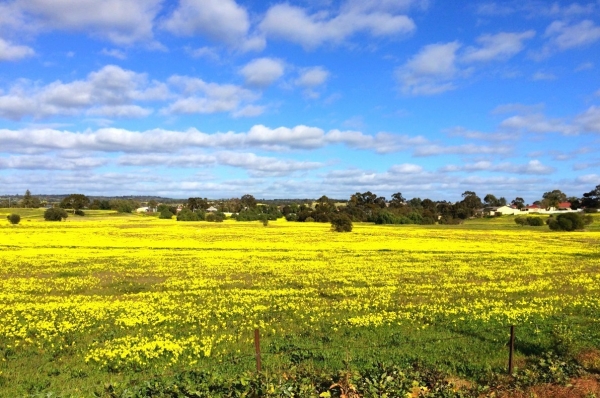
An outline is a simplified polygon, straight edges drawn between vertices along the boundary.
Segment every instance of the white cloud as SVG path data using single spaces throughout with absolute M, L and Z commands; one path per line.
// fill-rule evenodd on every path
M 296 79 L 295 83 L 300 86 L 307 88 L 313 88 L 321 85 L 326 82 L 330 75 L 329 71 L 324 68 L 320 66 L 305 68 L 301 69 L 299 77 Z
M 219 60 L 219 57 L 220 58 L 218 53 L 215 49 L 210 47 L 205 46 L 198 48 L 194 49 L 188 48 L 185 50 L 194 58 L 205 58 L 213 60 Z
M 434 156 L 446 154 L 461 154 L 465 155 L 482 154 L 490 155 L 493 154 L 506 154 L 512 152 L 513 148 L 507 145 L 501 146 L 500 145 L 490 146 L 469 144 L 445 146 L 441 145 L 432 144 L 430 145 L 426 145 L 416 148 L 413 155 L 422 157 L 429 156 Z
M 557 46 L 559 50 L 564 50 L 576 47 L 587 45 L 599 40 L 600 40 L 600 27 L 595 25 L 594 21 L 588 20 L 584 20 L 577 24 L 571 25 L 562 21 L 555 21 L 547 27 L 545 36 L 550 38 L 553 44 Z
M 181 0 L 179 5 L 163 24 L 163 28 L 176 35 L 185 36 L 205 35 L 216 42 L 247 50 L 262 50 L 265 45 L 264 39 L 257 37 L 248 37 L 250 22 L 247 10 L 232 0 L 205 0 L 201 1 L 189 0 Z
M 112 57 L 122 60 L 126 59 L 127 57 L 126 53 L 124 51 L 117 49 L 108 49 L 104 48 L 103 50 L 102 48 L 101 54 Z
M 27 46 L 19 45 L 12 44 L 11 42 L 4 40 L 0 37 L 0 61 L 14 61 L 35 55 L 35 51 L 31 48 Z
M 240 74 L 244 77 L 246 85 L 253 87 L 264 88 L 270 85 L 284 74 L 285 67 L 283 62 L 281 60 L 269 58 L 258 58 L 248 63 L 240 70 Z
M 551 174 L 556 170 L 552 167 L 544 165 L 538 160 L 532 160 L 527 163 L 522 165 L 507 163 L 494 164 L 490 161 L 480 161 L 475 163 L 456 166 L 458 165 L 449 165 L 445 166 L 440 169 L 441 172 L 497 172 L 517 174 L 542 175 Z
M 469 130 L 463 127 L 458 126 L 453 128 L 445 130 L 448 135 L 454 137 L 463 137 L 463 138 L 480 140 L 489 141 L 503 141 L 510 140 L 515 138 L 514 134 L 499 132 L 489 133 L 491 132 L 484 132 Z
M 532 76 L 532 80 L 535 81 L 543 81 L 554 80 L 557 78 L 554 74 L 546 72 L 540 71 L 536 71 Z
M 423 47 L 420 52 L 411 58 L 407 63 L 396 70 L 396 75 L 402 86 L 403 92 L 407 94 L 420 95 L 428 95 L 437 94 L 456 88 L 452 81 L 458 73 L 456 65 L 456 52 L 461 46 L 457 41 L 443 44 L 433 44 Z
M 514 130 L 526 133 L 560 133 L 566 135 L 572 135 L 577 134 L 578 131 L 576 127 L 567 123 L 561 119 L 548 119 L 543 114 L 537 113 L 531 113 L 533 114 L 516 115 L 503 120 L 500 124 L 500 129 L 505 129 Z
M 258 156 L 252 153 L 245 153 L 227 152 L 227 153 L 217 153 L 217 160 L 220 164 L 235 167 L 242 168 L 249 171 L 250 175 L 255 176 L 282 176 L 289 175 L 295 172 L 312 170 L 323 167 L 323 163 L 306 161 L 299 161 Z
M 55 81 L 42 87 L 24 79 L 20 80 L 5 92 L 0 91 L 0 117 L 13 120 L 20 120 L 26 117 L 40 119 L 60 115 L 82 115 L 116 118 L 136 118 L 145 117 L 153 113 L 153 109 L 140 105 L 144 102 L 163 102 L 161 114 L 208 114 L 222 112 L 230 112 L 234 117 L 255 116 L 264 113 L 265 107 L 252 104 L 260 95 L 238 85 L 210 83 L 198 78 L 185 76 L 172 76 L 165 82 L 149 80 L 146 74 L 126 70 L 114 65 L 108 65 L 97 71 L 89 73 L 87 78 L 66 83 Z
M 16 21 L 14 28 L 21 31 L 31 31 L 58 30 L 89 33 L 94 36 L 105 38 L 117 44 L 132 44 L 139 41 L 147 41 L 152 39 L 153 21 L 159 10 L 162 0 L 148 0 L 144 1 L 132 0 L 15 0 L 8 9 L 11 18 Z
M 575 123 L 579 126 L 581 126 L 581 129 L 588 132 L 600 133 L 600 107 L 596 106 L 592 106 L 582 113 L 575 118 Z
M 265 112 L 266 108 L 265 106 L 255 105 L 247 105 L 237 110 L 232 113 L 233 118 L 248 117 L 255 117 L 261 115 Z
M 505 60 L 522 51 L 524 47 L 523 41 L 535 37 L 535 31 L 530 30 L 520 33 L 508 33 L 504 32 L 493 35 L 487 34 L 478 37 L 476 41 L 480 44 L 480 47 L 470 47 L 466 48 L 465 53 L 462 57 L 462 62 L 485 62 L 500 59 Z
M 182 96 L 174 102 L 161 110 L 162 114 L 207 114 L 221 112 L 237 112 L 243 104 L 247 102 L 255 101 L 258 97 L 255 93 L 236 85 L 211 83 L 206 82 L 201 79 L 184 76 L 173 76 L 168 79 L 168 83 L 182 91 Z
M 29 128 L 18 130 L 0 129 L 0 148 L 9 151 L 21 151 L 25 149 L 38 149 L 47 151 L 60 150 L 119 152 L 137 153 L 142 152 L 173 152 L 182 147 L 235 149 L 248 148 L 258 148 L 274 151 L 283 151 L 295 149 L 314 149 L 332 145 L 341 144 L 356 149 L 371 150 L 381 153 L 389 153 L 412 148 L 416 146 L 427 145 L 428 141 L 419 135 L 415 137 L 385 133 L 379 133 L 373 136 L 356 131 L 347 131 L 333 130 L 326 132 L 320 128 L 301 125 L 292 128 L 280 127 L 274 129 L 261 125 L 255 125 L 247 132 L 240 133 L 230 132 L 207 134 L 194 129 L 183 131 L 176 131 L 157 129 L 140 132 L 116 128 L 102 128 L 94 131 L 76 132 L 46 128 Z
M 364 6 L 357 2 L 347 3 L 337 15 L 332 16 L 326 11 L 314 13 L 309 15 L 305 9 L 285 3 L 270 7 L 260 25 L 260 29 L 267 35 L 297 43 L 308 49 L 317 47 L 325 43 L 339 44 L 358 32 L 367 32 L 374 37 L 404 35 L 415 30 L 415 23 L 405 15 L 399 15 L 389 11 L 373 5 L 379 3 L 370 2 Z
M 52 156 L 11 156 L 7 158 L 0 157 L 0 169 L 40 170 L 77 170 L 95 168 L 102 166 L 108 163 L 109 160 L 97 158 L 87 158 L 83 157 L 72 159 L 59 158 Z
M 594 64 L 591 62 L 584 62 L 577 66 L 574 71 L 577 72 L 588 70 L 590 70 L 594 68 Z
M 0 95 L 0 117 L 15 120 L 28 116 L 38 119 L 56 115 L 73 115 L 82 113 L 86 111 L 91 115 L 115 117 L 138 117 L 148 115 L 152 110 L 134 106 L 133 101 L 145 101 L 165 98 L 169 94 L 166 86 L 157 82 L 148 82 L 146 75 L 122 69 L 116 66 L 109 65 L 97 71 L 90 73 L 85 80 L 78 80 L 68 83 L 56 81 L 45 86 L 39 87 L 28 81 L 22 80 L 10 88 L 7 93 Z

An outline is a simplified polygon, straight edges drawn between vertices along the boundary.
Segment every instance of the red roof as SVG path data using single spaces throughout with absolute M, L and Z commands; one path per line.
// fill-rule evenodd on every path
M 558 204 L 557 208 L 569 208 L 571 207 L 571 203 L 569 202 L 562 202 Z
M 540 209 L 541 207 L 539 205 L 535 204 L 531 205 L 526 206 L 527 209 Z

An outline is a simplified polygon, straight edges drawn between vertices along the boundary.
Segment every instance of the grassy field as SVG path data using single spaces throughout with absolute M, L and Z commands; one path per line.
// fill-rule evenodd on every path
M 266 227 L 257 222 L 185 223 L 135 215 L 124 215 L 92 210 L 84 217 L 70 216 L 66 222 L 43 222 L 42 210 L 0 209 L 0 220 L 13 211 L 23 216 L 19 226 L 0 221 L 0 396 L 125 396 L 151 380 L 156 383 L 199 372 L 208 372 L 223 382 L 255 369 L 253 329 L 260 329 L 263 369 L 272 375 L 314 375 L 306 384 L 314 386 L 314 391 L 296 396 L 318 396 L 328 388 L 319 386 L 319 374 L 366 372 L 378 364 L 438 371 L 461 382 L 485 384 L 506 371 L 509 325 L 516 325 L 516 367 L 524 371 L 550 351 L 565 359 L 588 358 L 586 367 L 600 370 L 600 254 L 600 219 L 584 232 L 556 233 L 545 227 L 519 227 L 511 217 L 473 220 L 458 226 L 380 226 L 356 223 L 352 233 L 332 233 L 328 224 L 272 222 Z

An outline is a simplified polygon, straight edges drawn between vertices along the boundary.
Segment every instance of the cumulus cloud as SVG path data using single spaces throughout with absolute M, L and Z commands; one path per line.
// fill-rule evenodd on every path
M 563 21 L 556 21 L 550 24 L 546 30 L 545 34 L 558 49 L 563 50 L 590 44 L 596 41 L 600 40 L 600 27 L 590 20 L 585 20 L 573 25 Z
M 494 61 L 506 61 L 523 50 L 525 41 L 535 36 L 535 31 L 529 30 L 521 33 L 509 32 L 501 32 L 497 34 L 486 34 L 477 38 L 478 46 L 471 46 L 464 48 L 462 44 L 457 41 L 446 43 L 439 43 L 426 45 L 416 54 L 409 59 L 406 63 L 395 70 L 395 75 L 401 86 L 402 91 L 406 94 L 415 95 L 434 95 L 453 90 L 457 87 L 456 81 L 472 74 L 475 69 L 471 65 Z
M 413 21 L 405 15 L 398 14 L 387 2 L 366 2 L 362 6 L 360 2 L 349 2 L 337 13 L 333 15 L 325 11 L 309 14 L 305 9 L 285 3 L 271 6 L 260 24 L 260 28 L 267 36 L 284 39 L 299 44 L 308 49 L 314 48 L 327 43 L 339 44 L 359 32 L 366 32 L 375 37 L 404 35 L 413 32 L 416 27 Z
M 544 175 L 553 173 L 556 170 L 552 167 L 544 165 L 538 160 L 532 160 L 527 163 L 521 165 L 505 162 L 506 163 L 495 164 L 490 161 L 480 161 L 472 164 L 456 165 L 449 165 L 445 166 L 440 169 L 441 172 L 498 172 L 516 174 Z
M 543 81 L 554 80 L 557 78 L 554 74 L 542 71 L 536 71 L 532 76 L 532 80 L 535 81 Z
M 575 124 L 579 126 L 584 131 L 596 133 L 600 133 L 600 107 L 596 106 L 592 106 L 582 113 L 575 117 Z
M 249 90 L 233 84 L 226 84 L 208 83 L 201 79 L 178 75 L 168 78 L 168 84 L 181 91 L 180 98 L 166 107 L 161 109 L 161 113 L 166 114 L 206 114 L 222 112 L 232 112 L 239 111 L 240 107 L 245 103 L 254 101 L 258 99 L 258 95 Z
M 129 0 L 105 0 L 101 1 L 91 0 L 15 0 L 1 11 L 9 14 L 14 29 L 21 31 L 37 32 L 51 30 L 55 30 L 90 33 L 91 35 L 107 39 L 117 44 L 127 45 L 142 41 L 152 40 L 153 21 L 159 11 L 162 0 L 149 0 L 145 1 Z
M 265 46 L 265 40 L 260 37 L 249 37 L 250 22 L 247 10 L 232 0 L 204 0 L 200 2 L 193 0 L 181 0 L 179 5 L 163 23 L 163 28 L 176 35 L 183 36 L 205 35 L 214 41 L 245 50 L 262 50 Z
M 109 152 L 127 152 L 131 153 L 148 152 L 172 152 L 184 147 L 232 149 L 249 148 L 258 148 L 274 151 L 285 151 L 295 149 L 305 150 L 340 144 L 351 148 L 375 151 L 381 153 L 390 153 L 425 144 L 429 141 L 422 137 L 381 133 L 369 135 L 356 131 L 347 131 L 333 130 L 326 132 L 320 128 L 301 125 L 292 128 L 286 127 L 270 128 L 263 125 L 255 125 L 247 132 L 238 133 L 230 132 L 207 134 L 194 129 L 183 131 L 176 131 L 157 129 L 140 132 L 116 128 L 103 128 L 93 131 L 76 132 L 46 128 L 29 128 L 18 130 L 0 129 L 0 147 L 11 151 L 27 149 L 56 150 L 85 150 Z
M 516 115 L 503 120 L 500 124 L 500 129 L 507 129 L 522 132 L 545 133 L 560 133 L 566 135 L 570 135 L 577 134 L 578 131 L 577 127 L 567 123 L 561 119 L 550 119 L 539 113 L 532 113 L 530 114 Z
M 240 70 L 240 74 L 244 77 L 246 85 L 253 87 L 264 88 L 270 85 L 284 74 L 285 67 L 283 62 L 281 60 L 269 58 L 258 58 L 248 63 Z
M 11 156 L 6 158 L 0 157 L 0 169 L 40 170 L 77 170 L 95 168 L 102 166 L 108 163 L 109 160 L 97 158 L 86 158 L 84 157 L 73 159 L 58 158 L 53 156 L 29 156 Z
M 60 115 L 83 115 L 113 118 L 138 118 L 145 117 L 153 113 L 153 109 L 140 104 L 146 102 L 159 102 L 166 103 L 161 109 L 161 113 L 166 115 L 187 114 L 208 114 L 222 112 L 229 112 L 235 117 L 255 116 L 264 112 L 264 107 L 251 104 L 261 96 L 238 85 L 211 83 L 198 78 L 186 76 L 172 76 L 165 82 L 149 80 L 147 75 L 128 70 L 112 65 L 108 65 L 97 71 L 90 73 L 86 78 L 66 83 L 56 81 L 44 86 L 40 86 L 28 80 L 20 80 L 4 93 L 0 93 L 0 117 L 12 120 L 20 120 L 26 117 L 40 119 Z
M 403 92 L 407 94 L 420 95 L 429 95 L 442 93 L 446 91 L 453 90 L 456 86 L 452 81 L 458 73 L 456 65 L 456 52 L 462 46 L 457 42 L 451 42 L 442 44 L 431 44 L 424 47 L 405 64 L 396 70 L 396 76 L 401 83 Z
M 127 57 L 126 53 L 121 50 L 117 49 L 108 49 L 104 48 L 103 50 L 102 48 L 101 54 L 112 57 L 122 60 L 126 59 Z
M 465 155 L 484 154 L 488 155 L 495 154 L 506 154 L 512 152 L 513 148 L 507 145 L 497 145 L 493 146 L 469 144 L 457 145 L 450 145 L 448 146 L 432 144 L 430 145 L 426 145 L 416 148 L 414 152 L 414 156 L 424 157 L 427 156 L 434 156 L 446 154 L 460 154 Z
M 167 90 L 165 86 L 156 82 L 148 82 L 146 75 L 125 70 L 113 65 L 109 65 L 98 71 L 90 73 L 85 80 L 78 80 L 68 83 L 57 81 L 40 87 L 27 80 L 21 80 L 9 89 L 7 93 L 0 95 L 0 117 L 18 121 L 27 115 L 37 119 L 58 115 L 73 115 L 88 112 L 92 115 L 116 117 L 138 117 L 148 115 L 152 111 L 135 105 L 131 102 L 138 101 L 144 101 L 165 98 Z
M 535 37 L 535 31 L 529 30 L 521 33 L 508 33 L 504 32 L 493 35 L 487 34 L 478 37 L 476 41 L 479 43 L 480 47 L 470 47 L 466 48 L 465 53 L 462 58 L 462 62 L 485 62 L 500 59 L 505 60 L 515 55 L 523 50 L 524 46 L 523 41 Z
M 4 40 L 0 37 L 0 61 L 14 61 L 35 55 L 35 51 L 31 48 L 27 46 L 20 45 L 16 45 L 8 41 Z
M 302 87 L 309 88 L 313 88 L 321 85 L 325 83 L 329 77 L 330 73 L 324 68 L 320 66 L 305 68 L 301 69 L 299 77 L 295 81 L 296 84 Z

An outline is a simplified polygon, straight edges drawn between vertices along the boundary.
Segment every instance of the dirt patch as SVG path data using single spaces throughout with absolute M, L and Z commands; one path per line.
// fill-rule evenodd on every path
M 565 386 L 545 384 L 531 387 L 523 391 L 515 391 L 503 393 L 498 397 L 507 398 L 509 397 L 514 398 L 585 398 L 600 397 L 600 379 L 596 376 L 589 376 L 571 380 L 570 384 Z
M 583 352 L 578 355 L 576 359 L 579 364 L 584 367 L 587 371 L 595 373 L 600 373 L 600 350 L 596 349 L 591 349 Z

